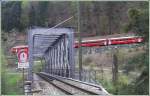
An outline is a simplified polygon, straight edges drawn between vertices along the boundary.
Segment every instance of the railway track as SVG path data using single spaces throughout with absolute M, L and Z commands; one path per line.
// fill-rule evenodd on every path
M 51 84 L 63 92 L 68 95 L 108 95 L 108 93 L 105 89 L 100 86 L 95 85 L 91 84 L 76 80 L 69 78 L 68 78 L 57 76 L 52 75 L 42 72 L 36 74 L 41 77 L 49 83 Z
M 54 86 L 43 79 L 36 74 L 34 74 L 34 80 L 32 86 L 32 93 L 34 96 L 39 95 L 37 96 L 50 95 L 63 95 L 67 94 L 65 93 Z

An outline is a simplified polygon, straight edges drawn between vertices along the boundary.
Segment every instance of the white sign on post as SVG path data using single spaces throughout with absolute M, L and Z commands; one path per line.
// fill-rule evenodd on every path
M 18 68 L 28 68 L 29 67 L 28 56 L 28 50 L 26 49 L 22 49 L 18 50 Z

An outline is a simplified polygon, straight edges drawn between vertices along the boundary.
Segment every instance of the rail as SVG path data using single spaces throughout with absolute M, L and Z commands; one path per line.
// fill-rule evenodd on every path
M 44 79 L 48 82 L 52 84 L 52 85 L 56 87 L 67 94 L 72 95 L 76 94 L 80 94 L 95 95 L 108 95 L 108 93 L 105 89 L 100 86 L 95 85 L 88 83 L 87 83 L 80 81 L 69 78 L 58 76 L 49 74 L 42 72 L 36 74 L 38 75 Z M 73 88 L 75 90 L 79 90 L 77 91 L 71 92 L 69 89 L 69 87 L 66 88 L 68 89 L 64 88 L 64 86 L 69 86 Z M 63 83 L 63 87 L 59 85 L 61 84 L 59 83 Z M 58 83 L 51 82 L 53 81 L 56 80 L 57 82 Z

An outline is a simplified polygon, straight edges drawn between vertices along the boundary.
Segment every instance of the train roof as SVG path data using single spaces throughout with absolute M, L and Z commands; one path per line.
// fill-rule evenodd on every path
M 101 41 L 108 39 L 112 40 L 113 39 L 125 39 L 129 38 L 142 37 L 140 36 L 125 36 L 123 37 L 119 37 L 109 38 L 101 39 L 97 39 L 93 38 L 95 39 L 90 39 L 84 40 L 81 42 L 88 42 Z M 75 42 L 76 43 L 78 43 L 77 39 Z
M 124 36 L 126 37 L 122 37 L 112 38 L 107 38 L 110 39 L 125 39 L 130 38 L 141 37 L 139 36 Z

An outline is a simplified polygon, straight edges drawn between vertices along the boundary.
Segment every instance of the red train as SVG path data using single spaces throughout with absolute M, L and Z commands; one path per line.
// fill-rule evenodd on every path
M 142 37 L 135 36 L 131 36 L 129 37 L 120 37 L 114 38 L 100 39 L 87 40 L 83 40 L 81 44 L 82 47 L 94 47 L 105 46 L 112 45 L 125 44 L 140 43 L 144 41 L 144 38 Z M 11 51 L 11 52 L 16 53 L 17 51 L 17 49 L 22 48 L 28 48 L 28 46 L 26 45 L 20 45 L 22 46 L 17 46 L 12 48 Z M 74 48 L 78 48 L 79 47 L 79 43 L 76 41 L 74 45 Z
M 82 47 L 93 47 L 104 46 L 111 45 L 126 44 L 139 43 L 143 42 L 144 38 L 142 37 L 135 36 L 131 36 L 129 37 L 121 37 L 113 38 L 101 39 L 87 40 L 83 40 L 81 44 Z M 74 48 L 78 48 L 79 47 L 79 43 L 77 42 L 75 42 Z

